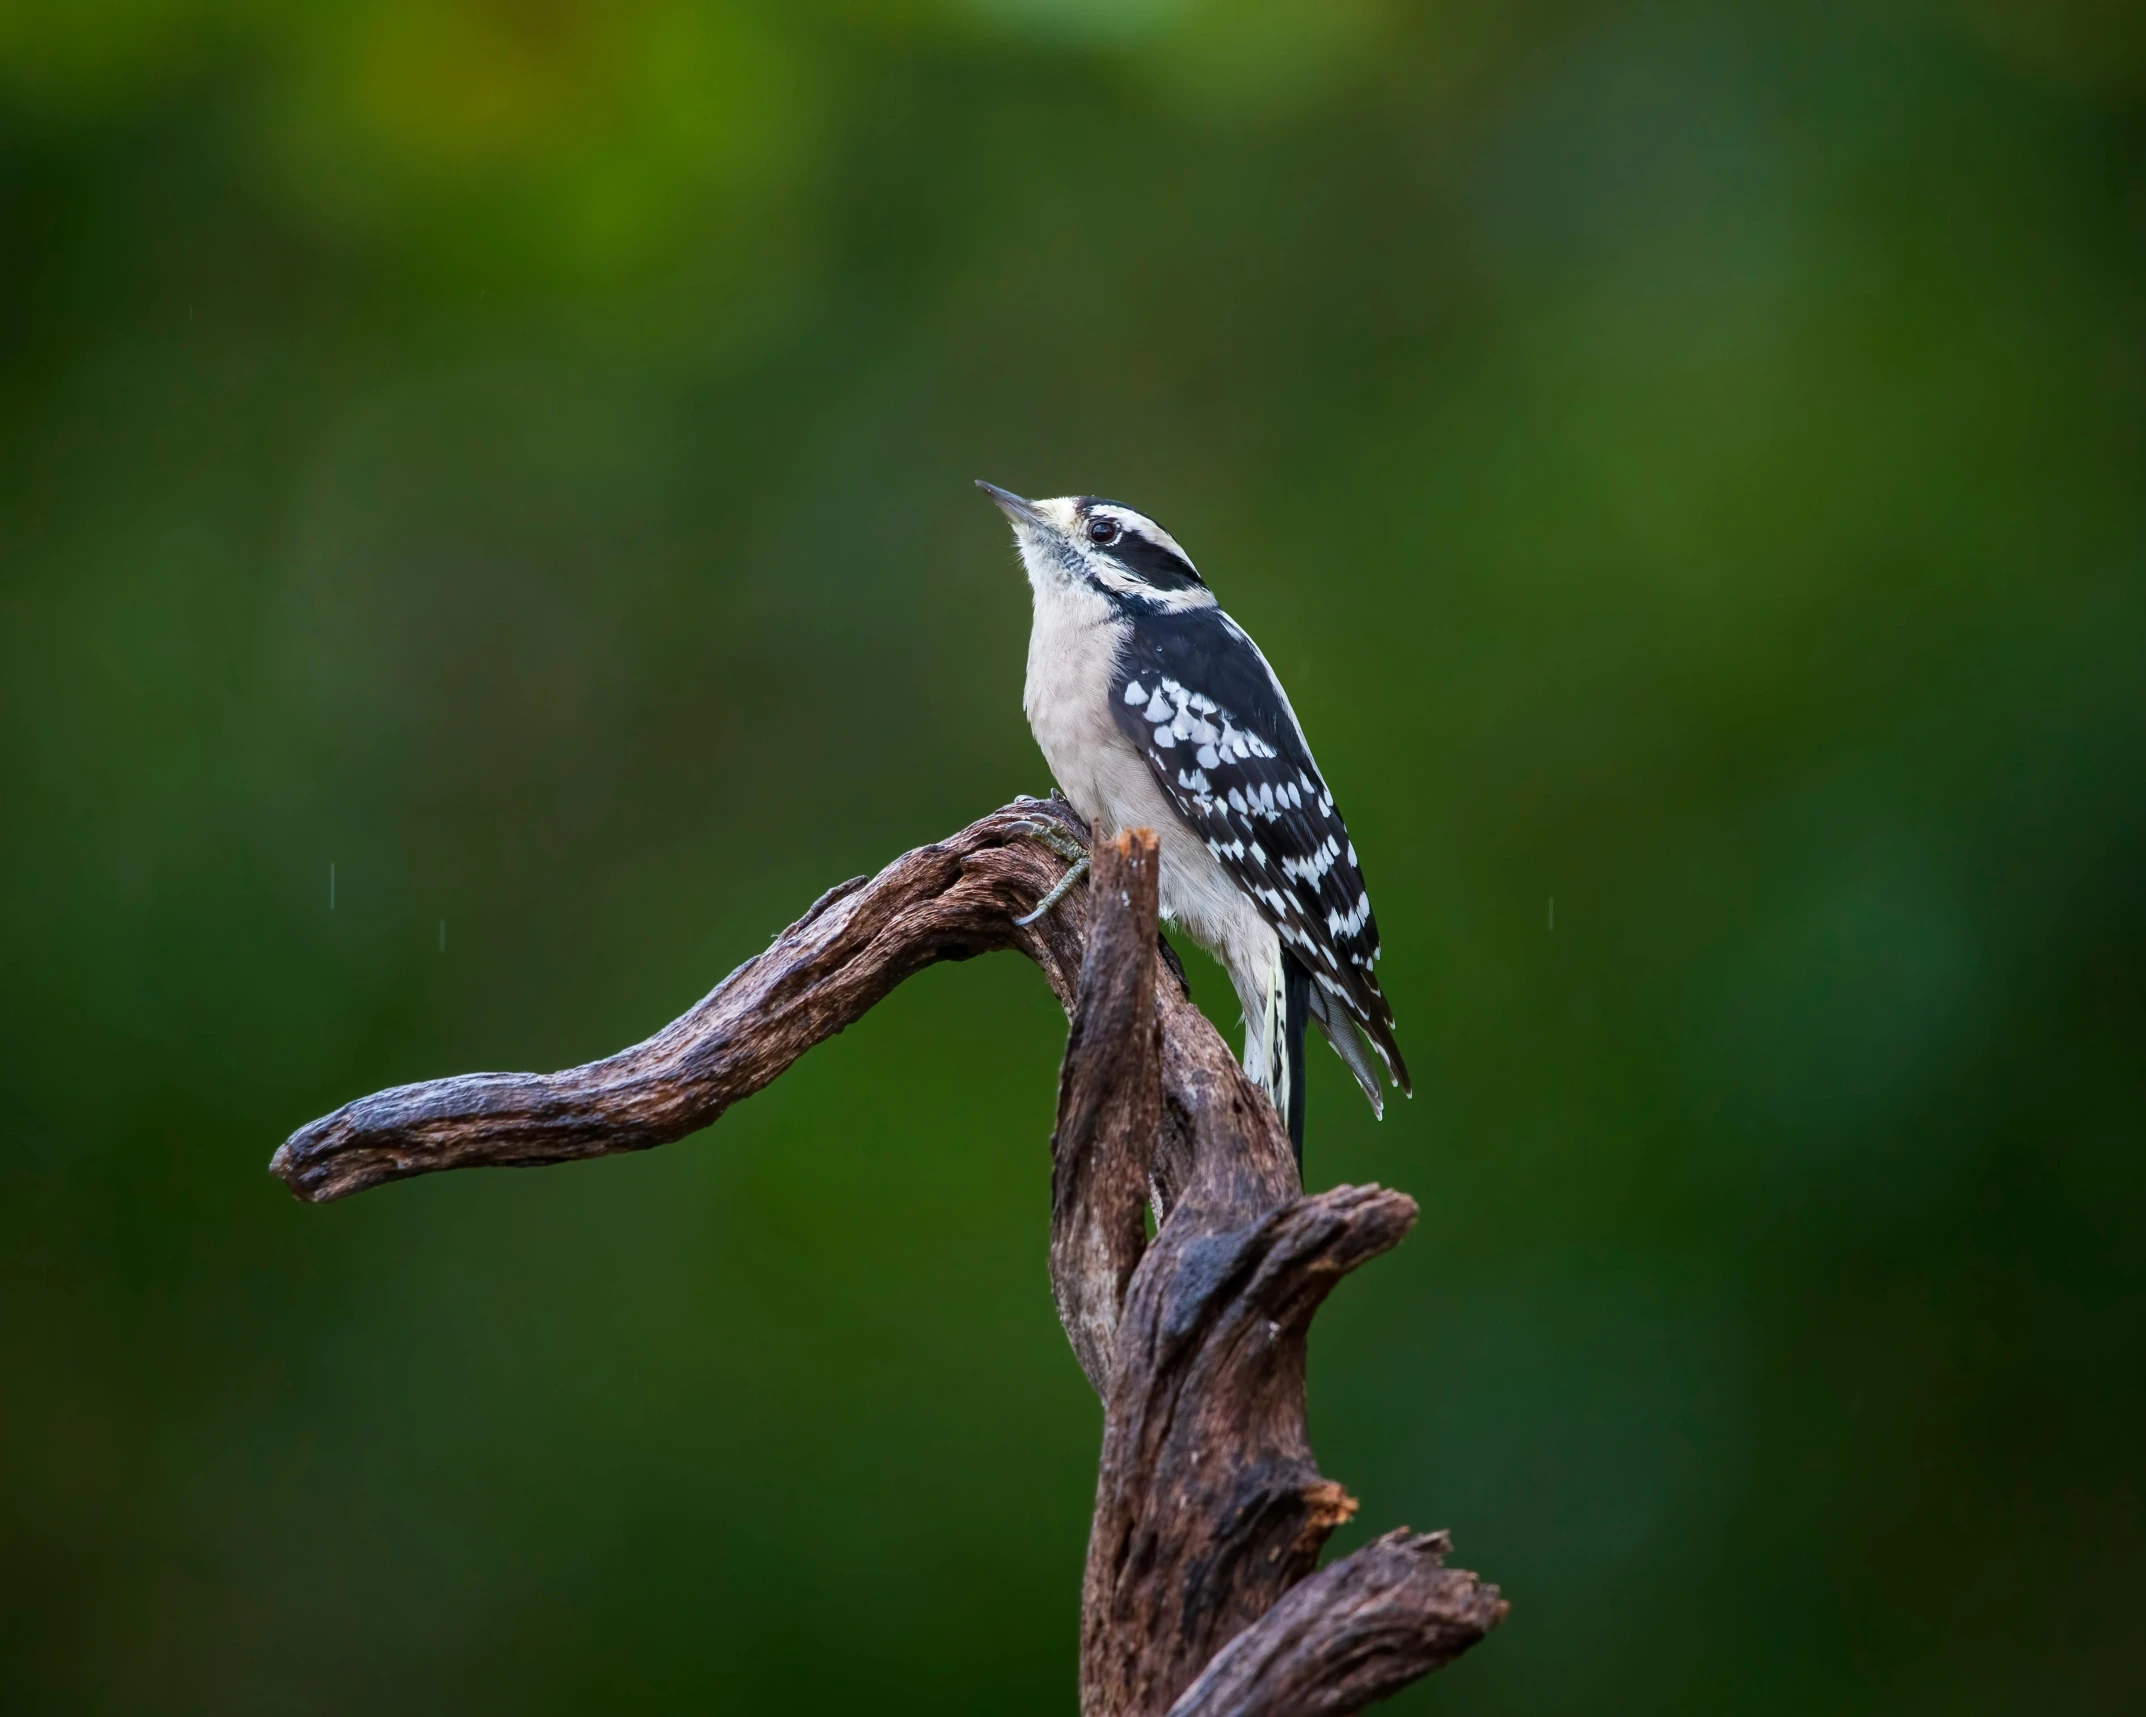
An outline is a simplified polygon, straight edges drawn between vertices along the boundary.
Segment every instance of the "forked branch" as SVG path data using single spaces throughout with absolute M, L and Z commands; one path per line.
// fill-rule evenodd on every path
M 1356 1711 L 1456 1657 L 1505 1615 L 1497 1589 L 1442 1564 L 1445 1536 L 1395 1532 L 1314 1574 L 1320 1546 L 1357 1505 L 1316 1469 L 1305 1432 L 1304 1348 L 1311 1317 L 1340 1277 L 1399 1242 L 1416 1217 L 1412 1200 L 1377 1187 L 1341 1187 L 1307 1198 L 1276 1112 L 1158 958 L 1159 855 L 1147 830 L 1092 842 L 1062 801 L 1023 800 L 828 894 L 685 1015 L 640 1045 L 560 1074 L 476 1074 L 397 1088 L 359 1100 L 291 1135 L 270 1166 L 300 1198 L 320 1203 L 390 1180 L 449 1168 L 535 1165 L 657 1146 L 705 1126 L 930 963 L 1014 947 L 1036 962 L 1072 1019 L 1052 1143 L 1051 1278 L 1062 1323 L 1105 1412 L 1101 1469 L 1083 1590 L 1080 1700 L 1085 1717 L 1256 1717 Z M 1092 853 L 1092 880 L 1030 924 L 1019 922 L 1058 882 L 1073 841 Z M 1141 1211 L 1152 1202 L 1161 1225 L 1147 1241 Z

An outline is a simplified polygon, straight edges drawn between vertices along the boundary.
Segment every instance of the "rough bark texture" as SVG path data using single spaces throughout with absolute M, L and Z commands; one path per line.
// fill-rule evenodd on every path
M 1505 1615 L 1497 1589 L 1441 1564 L 1445 1536 L 1395 1532 L 1314 1574 L 1320 1546 L 1357 1505 L 1317 1470 L 1305 1434 L 1305 1341 L 1311 1317 L 1339 1277 L 1401 1241 L 1417 1214 L 1408 1197 L 1376 1187 L 1341 1187 L 1306 1197 L 1279 1117 L 1158 955 L 1156 841 L 1146 830 L 1091 841 L 1062 801 L 1021 800 L 867 878 L 840 885 L 681 1018 L 638 1046 L 561 1074 L 476 1074 L 378 1092 L 298 1130 L 270 1164 L 298 1197 L 320 1203 L 390 1180 L 449 1168 L 546 1164 L 666 1143 L 708 1124 L 929 963 L 1014 947 L 1036 962 L 1072 1019 L 1052 1141 L 1051 1278 L 1073 1351 L 1104 1405 L 1103 1449 L 1083 1592 L 1079 1696 L 1085 1717 L 1209 1717 L 1354 1712 L 1457 1656 Z M 1093 878 L 1034 925 L 1015 923 L 1065 870 L 1038 832 L 1090 847 Z M 1141 1209 L 1153 1202 L 1160 1228 L 1146 1240 Z
M 1355 1513 L 1355 1500 L 1317 1471 L 1305 1432 L 1304 1339 L 1313 1311 L 1342 1274 L 1397 1243 L 1417 1214 L 1410 1199 L 1381 1189 L 1347 1187 L 1260 1210 L 1244 1202 L 1180 1204 L 1136 1273 L 1119 1328 L 1084 1589 L 1082 1709 L 1100 1713 L 1164 1711 L 1218 1650 L 1312 1571 L 1327 1535 Z
M 1109 909 L 1094 911 L 1060 1079 L 1057 1125 L 1054 1129 L 1050 1270 L 1060 1319 L 1090 1384 L 1102 1395 L 1108 1390 L 1119 1312 L 1145 1244 L 1143 1211 L 1149 1199 L 1148 1169 L 1162 1117 L 1161 1038 L 1156 1006 L 1158 855 L 1154 836 L 1140 830 L 1094 844 L 1090 892 Z
M 1501 1620 L 1506 1608 L 1496 1589 L 1468 1572 L 1442 1567 L 1451 1544 L 1444 1533 L 1414 1534 L 1403 1528 L 1328 1566 L 1289 1591 L 1262 1618 L 1232 1639 L 1169 1710 L 1169 1717 L 1288 1717 L 1357 1711 L 1451 1661 Z

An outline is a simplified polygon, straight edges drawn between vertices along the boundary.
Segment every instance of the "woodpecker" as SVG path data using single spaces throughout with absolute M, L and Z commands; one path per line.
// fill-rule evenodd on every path
M 1354 845 L 1283 689 L 1254 640 L 1224 612 L 1182 546 L 1153 519 L 1116 502 L 1085 496 L 1033 501 L 978 481 L 1010 522 L 1034 599 L 1023 708 L 1055 781 L 1078 813 L 1107 832 L 1149 826 L 1159 837 L 1161 914 L 1225 967 L 1244 1013 L 1246 1070 L 1272 1097 L 1302 1164 L 1306 1024 L 1316 1023 L 1382 1115 L 1381 1071 L 1405 1093 L 1411 1086 L 1375 970 L 1381 944 Z M 1047 911 L 1080 874 L 1077 864 L 1031 916 Z

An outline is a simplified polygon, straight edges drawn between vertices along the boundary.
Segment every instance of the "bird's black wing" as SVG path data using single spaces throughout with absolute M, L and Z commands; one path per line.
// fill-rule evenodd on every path
M 1287 948 L 1308 970 L 1320 994 L 1363 1029 L 1396 1085 L 1409 1090 L 1409 1077 L 1393 1034 L 1393 1015 L 1374 973 L 1380 938 L 1352 841 L 1279 683 L 1252 639 L 1218 608 L 1144 614 L 1124 641 L 1111 688 L 1111 706 L 1121 729 L 1134 741 L 1165 793 L 1233 878 L 1252 896 Z M 1331 1005 L 1316 1009 L 1346 1060 L 1358 1062 L 1341 1043 L 1341 1027 Z

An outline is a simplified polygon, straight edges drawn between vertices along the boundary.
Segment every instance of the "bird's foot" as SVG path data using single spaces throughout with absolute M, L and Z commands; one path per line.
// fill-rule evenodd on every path
M 1082 854 L 1072 862 L 1058 881 L 1030 913 L 1013 919 L 1013 923 L 1018 927 L 1025 927 L 1038 921 L 1051 911 L 1089 872 L 1090 862 L 1086 854 Z
M 1090 861 L 1086 848 L 1054 818 L 1037 817 L 1028 819 L 1023 831 L 1068 862 L 1068 869 L 1031 912 L 1013 920 L 1016 926 L 1025 927 L 1038 921 L 1053 909 L 1089 873 Z
M 1088 857 L 1087 847 L 1059 821 L 1051 817 L 1036 816 L 1025 818 L 1021 826 L 1022 832 L 1033 838 L 1070 863 L 1085 864 Z

